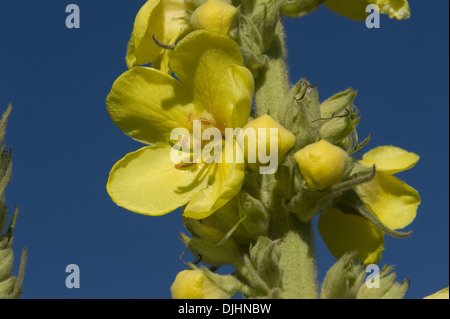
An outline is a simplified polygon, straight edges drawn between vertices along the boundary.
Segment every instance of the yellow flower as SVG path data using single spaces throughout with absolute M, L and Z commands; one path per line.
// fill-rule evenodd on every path
M 192 134 L 194 119 L 206 126 L 220 129 L 241 127 L 248 121 L 253 93 L 253 78 L 249 70 L 243 67 L 243 60 L 238 45 L 227 36 L 215 34 L 205 31 L 197 31 L 191 33 L 179 42 L 171 57 L 171 67 L 179 81 L 172 77 L 153 68 L 141 67 L 132 68 L 123 74 L 116 80 L 106 101 L 108 111 L 113 121 L 123 132 L 136 140 L 150 145 L 127 155 L 115 164 L 110 173 L 107 185 L 107 191 L 115 203 L 131 211 L 148 215 L 160 215 L 168 213 L 186 204 L 184 216 L 194 218 L 205 218 L 224 205 L 239 192 L 244 179 L 245 163 L 228 159 L 220 162 L 205 163 L 204 161 L 188 164 L 174 163 L 171 159 L 172 148 L 170 135 L 174 129 L 183 128 Z
M 373 149 L 364 155 L 362 160 L 357 164 L 371 167 L 375 165 L 377 171 L 374 179 L 366 183 L 356 186 L 355 191 L 368 210 L 386 227 L 393 230 L 406 227 L 414 220 L 420 200 L 419 194 L 412 188 L 392 175 L 396 173 L 413 167 L 419 159 L 417 155 L 393 146 L 382 146 Z M 364 217 L 346 212 L 335 208 L 329 208 L 319 218 L 318 225 L 319 231 L 330 252 L 338 259 L 346 252 L 354 250 L 358 252 L 358 258 L 366 264 L 376 263 L 380 261 L 384 247 L 384 231 L 379 229 Z M 357 166 L 354 171 L 358 170 Z
M 371 181 L 358 186 L 355 189 L 360 198 L 371 213 L 376 217 L 387 227 L 394 230 L 403 228 L 410 224 L 416 217 L 417 209 L 420 203 L 420 197 L 417 191 L 396 177 L 391 175 L 411 168 L 416 164 L 419 159 L 418 155 L 393 146 L 381 146 L 373 149 L 364 155 L 362 160 L 358 163 L 370 167 L 375 165 L 377 172 L 375 178 Z
M 149 0 L 140 9 L 136 17 L 126 57 L 126 63 L 129 68 L 150 63 L 152 63 L 152 67 L 156 68 L 166 73 L 170 73 L 170 69 L 168 63 L 168 57 L 169 51 L 157 45 L 154 41 L 153 36 L 162 43 L 172 45 L 186 34 L 191 31 L 191 27 L 189 23 L 183 19 L 186 15 L 186 11 L 194 8 L 183 0 Z
M 229 33 L 230 29 L 237 12 L 237 9 L 233 6 L 224 1 L 218 0 L 209 0 L 196 9 L 192 15 L 191 20 L 192 25 L 195 30 L 204 29 L 209 31 L 227 34 Z
M 338 208 L 330 207 L 325 212 L 320 215 L 318 222 L 318 230 L 326 245 L 335 258 L 338 259 L 349 251 L 358 251 L 357 258 L 367 264 L 375 264 L 380 261 L 384 247 L 384 232 L 380 230 L 367 220 L 361 216 L 349 213 L 345 213 Z
M 449 299 L 449 287 L 447 287 L 435 293 L 424 298 L 425 299 Z
M 321 141 L 308 145 L 294 154 L 294 158 L 298 164 L 301 173 L 309 188 L 314 189 L 324 189 L 341 181 L 343 177 L 349 161 L 349 158 L 346 152 L 340 148 L 322 139 Z
M 351 19 L 359 21 L 365 20 L 368 15 L 366 9 L 368 5 L 377 5 L 373 8 L 378 8 L 380 13 L 389 15 L 390 18 L 395 18 L 399 20 L 409 19 L 410 15 L 410 8 L 407 0 L 328 0 L 324 3 L 328 8 L 337 13 Z
M 205 274 L 201 270 L 195 269 L 193 270 L 184 270 L 178 273 L 171 287 L 171 293 L 173 299 L 219 299 L 228 298 L 228 294 L 226 293 L 207 278 Z
M 294 146 L 295 140 L 295 136 L 283 126 L 275 121 L 268 115 L 263 115 L 254 120 L 249 122 L 243 129 L 243 134 L 254 132 L 254 136 L 248 135 L 243 147 L 249 168 L 256 171 L 262 166 L 272 166 L 271 160 L 274 160 L 273 156 L 276 156 L 277 164 L 281 163 L 289 150 Z M 258 145 L 265 146 L 261 151 L 265 158 L 267 154 L 268 160 L 262 160 Z M 276 142 L 276 149 L 272 145 L 271 149 L 271 140 Z M 271 131 L 277 135 L 273 137 L 271 135 Z M 253 154 L 254 158 L 250 158 L 250 154 Z M 273 150 L 277 154 L 271 154 Z M 260 133 L 266 134 L 264 136 L 259 134 Z M 278 166 L 276 164 L 275 171 Z

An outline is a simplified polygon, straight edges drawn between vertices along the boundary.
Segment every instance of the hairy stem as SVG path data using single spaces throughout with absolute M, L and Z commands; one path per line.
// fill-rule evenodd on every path
M 289 89 L 289 84 L 286 60 L 286 53 L 284 37 L 285 37 L 283 25 L 279 21 L 272 44 L 266 55 L 268 58 L 268 63 L 267 67 L 257 79 L 255 85 L 256 85 L 255 96 L 255 104 L 258 116 L 268 114 L 277 121 L 278 119 L 278 108 L 280 103 L 284 98 Z

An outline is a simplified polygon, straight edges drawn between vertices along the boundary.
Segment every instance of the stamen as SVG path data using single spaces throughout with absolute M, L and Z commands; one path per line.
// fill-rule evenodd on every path
M 180 164 L 176 164 L 175 167 L 177 169 L 181 169 L 191 167 L 192 165 L 199 164 L 197 163 L 178 163 Z
M 169 50 L 174 50 L 176 46 L 168 44 L 164 43 L 157 39 L 156 35 L 154 34 L 153 33 L 152 38 L 156 45 L 162 48 Z

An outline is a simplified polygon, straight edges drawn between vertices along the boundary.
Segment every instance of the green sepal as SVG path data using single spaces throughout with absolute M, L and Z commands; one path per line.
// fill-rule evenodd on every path
M 280 286 L 281 282 L 281 270 L 279 266 L 279 262 L 281 255 L 280 246 L 279 248 L 280 241 L 278 240 L 273 241 L 266 237 L 260 236 L 255 244 L 250 246 L 249 253 L 243 255 L 243 263 L 239 266 L 237 268 L 236 276 L 249 288 L 245 297 L 258 298 L 268 298 L 266 297 L 279 298 L 281 295 L 281 290 Z
M 249 16 L 243 15 L 241 14 L 238 19 L 239 25 L 237 30 L 236 41 L 239 45 L 244 59 L 244 65 L 251 71 L 255 78 L 257 78 L 259 74 L 261 69 L 267 67 L 268 61 L 268 57 L 264 53 L 264 47 L 263 40 L 257 26 L 255 24 Z
M 378 276 L 379 282 L 379 287 L 375 287 L 369 288 L 366 284 L 366 269 L 362 263 L 356 259 L 357 252 L 348 252 L 339 259 L 328 271 L 324 279 L 321 289 L 320 298 L 323 299 L 403 299 L 409 284 L 406 279 L 401 283 L 395 281 L 396 274 L 392 272 L 395 267 L 386 265 L 383 267 Z
M 363 265 L 356 260 L 357 252 L 353 251 L 345 254 L 328 270 L 326 275 L 322 284 L 320 296 L 321 299 L 355 299 L 357 293 L 359 288 L 363 283 L 365 276 L 365 272 L 363 272 Z
M 318 141 L 320 137 L 320 106 L 317 88 L 310 85 L 309 81 L 302 79 L 294 86 L 290 90 L 279 108 L 279 121 L 283 126 L 294 134 L 295 138 L 295 143 L 292 151 L 294 152 L 302 148 L 307 145 Z
M 376 175 L 375 166 L 361 171 L 346 178 L 341 182 L 326 189 L 322 190 L 313 190 L 305 188 L 291 199 L 286 207 L 296 215 L 300 221 L 305 222 L 311 221 L 313 217 L 321 212 L 337 200 L 345 193 L 358 185 L 372 180 Z M 353 164 L 350 164 L 344 176 L 348 176 L 348 172 L 352 171 Z
M 280 242 L 279 240 L 273 241 L 266 237 L 260 236 L 255 245 L 250 248 L 250 259 L 255 268 L 258 272 L 262 280 L 264 280 L 267 284 L 270 289 L 280 287 L 281 279 L 281 271 L 279 267 L 279 261 L 281 256 L 281 252 L 279 244 Z
M 353 102 L 357 95 L 357 91 L 351 88 L 349 88 L 346 90 L 338 93 L 329 98 L 321 103 L 320 107 L 321 117 L 326 118 L 330 118 L 348 108 L 350 108 L 353 106 Z
M 257 199 L 241 189 L 241 192 L 228 203 L 209 217 L 204 220 L 210 225 L 212 225 L 221 231 L 225 234 L 221 242 L 231 238 L 240 245 L 247 245 L 252 242 L 255 242 L 259 236 L 264 236 L 268 232 L 270 216 L 265 206 Z
M 379 275 L 379 288 L 368 288 L 365 284 L 361 286 L 356 295 L 356 299 L 402 299 L 404 296 L 409 286 L 409 281 L 406 279 L 401 283 L 395 281 L 396 277 L 397 277 L 396 273 L 392 272 L 394 270 L 394 266 L 385 265 L 382 269 Z
M 283 162 L 278 168 L 277 172 L 275 173 L 275 177 L 282 192 L 284 197 L 290 200 L 294 195 L 298 194 L 302 191 L 302 187 L 304 183 L 303 177 L 301 176 L 300 171 L 296 162 L 294 158 L 294 152 L 290 151 Z
M 185 227 L 192 234 L 192 238 L 183 233 L 180 234 L 180 238 L 185 245 L 192 253 L 194 255 L 200 258 L 202 262 L 215 266 L 220 266 L 225 264 L 229 264 L 233 265 L 239 261 L 239 256 L 240 252 L 239 245 L 231 238 L 223 239 L 226 234 L 212 225 L 210 225 L 204 220 L 199 220 L 187 218 L 184 218 Z
M 279 0 L 275 1 L 271 0 L 256 0 L 251 16 L 252 20 L 258 29 L 261 36 L 263 45 L 262 50 L 263 53 L 267 52 L 271 46 L 277 25 L 280 20 L 280 9 L 284 2 L 284 0 Z

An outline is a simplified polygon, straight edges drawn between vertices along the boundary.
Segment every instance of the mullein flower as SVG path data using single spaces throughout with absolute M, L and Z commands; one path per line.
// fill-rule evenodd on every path
M 317 190 L 324 189 L 340 182 L 343 177 L 349 162 L 349 158 L 346 152 L 342 149 L 322 139 L 321 141 L 308 145 L 295 153 L 294 157 L 299 167 L 301 173 L 306 182 L 307 186 L 311 189 L 315 189 Z
M 141 8 L 137 14 L 128 47 L 126 58 L 126 63 L 129 68 L 150 63 L 156 68 L 166 73 L 171 73 L 168 63 L 168 59 L 169 51 L 165 49 L 156 43 L 156 40 L 166 45 L 172 45 L 193 29 L 185 19 L 188 10 L 192 10 L 193 6 L 183 0 L 148 0 Z
M 174 163 L 171 159 L 172 149 L 171 134 L 174 129 L 181 128 L 193 133 L 193 119 L 205 126 L 220 129 L 242 127 L 248 121 L 253 93 L 253 78 L 249 70 L 244 67 L 241 54 L 238 45 L 227 36 L 203 31 L 196 31 L 191 33 L 179 42 L 171 56 L 171 67 L 178 80 L 154 68 L 136 67 L 127 71 L 116 80 L 106 101 L 107 108 L 113 121 L 123 132 L 136 140 L 150 145 L 127 155 L 113 166 L 110 174 L 106 189 L 115 203 L 131 211 L 148 215 L 160 215 L 168 213 L 187 204 L 184 210 L 184 216 L 198 219 L 205 218 L 224 205 L 240 191 L 244 178 L 245 162 L 226 158 L 220 163 L 216 162 L 194 161 L 190 163 Z M 239 148 L 235 147 L 236 154 L 230 154 L 239 157 Z M 230 156 L 223 152 L 215 156 Z
M 393 230 L 401 229 L 407 226 L 415 219 L 418 207 L 421 201 L 418 192 L 404 182 L 391 175 L 411 168 L 419 161 L 419 156 L 415 154 L 393 146 L 381 146 L 371 150 L 365 154 L 359 164 L 369 167 L 375 165 L 377 173 L 372 181 L 357 186 L 355 190 L 358 195 L 369 211 L 383 223 L 387 227 Z
M 233 22 L 237 13 L 237 8 L 233 6 L 225 1 L 219 0 L 208 0 L 194 11 L 191 18 L 191 23 L 194 29 L 198 30 L 202 29 L 214 32 L 225 34 L 229 33 Z
M 336 259 L 338 259 L 351 250 L 357 252 L 357 258 L 366 264 L 377 264 L 381 259 L 384 248 L 384 232 L 377 228 L 370 222 L 361 216 L 354 214 L 345 212 L 338 208 L 330 207 L 325 210 L 320 216 L 318 222 L 318 229 L 321 236 L 329 250 Z
M 355 191 L 368 211 L 387 228 L 392 230 L 401 229 L 407 226 L 414 220 L 420 201 L 418 192 L 397 178 L 391 175 L 413 167 L 419 159 L 419 155 L 391 146 L 382 146 L 374 149 L 365 154 L 353 171 L 357 172 L 362 167 L 370 167 L 375 165 L 376 171 L 375 178 L 368 182 L 356 186 Z M 340 258 L 345 252 L 354 250 L 358 252 L 358 258 L 367 264 L 380 262 L 384 248 L 384 238 L 385 232 L 377 227 L 364 217 L 335 208 L 329 208 L 319 217 L 318 228 L 321 235 L 330 251 L 336 258 Z
M 171 293 L 173 299 L 222 299 L 229 298 L 230 295 L 210 280 L 204 273 L 204 272 L 198 269 L 193 269 L 191 270 L 184 270 L 178 273 L 171 287 Z
M 399 20 L 409 19 L 410 15 L 410 8 L 407 0 L 328 0 L 324 3 L 328 8 L 337 13 L 351 19 L 359 21 L 365 20 L 368 15 L 366 9 L 368 5 L 377 5 L 373 7 L 379 10 L 380 13 L 389 15 L 390 18 L 395 18 Z

